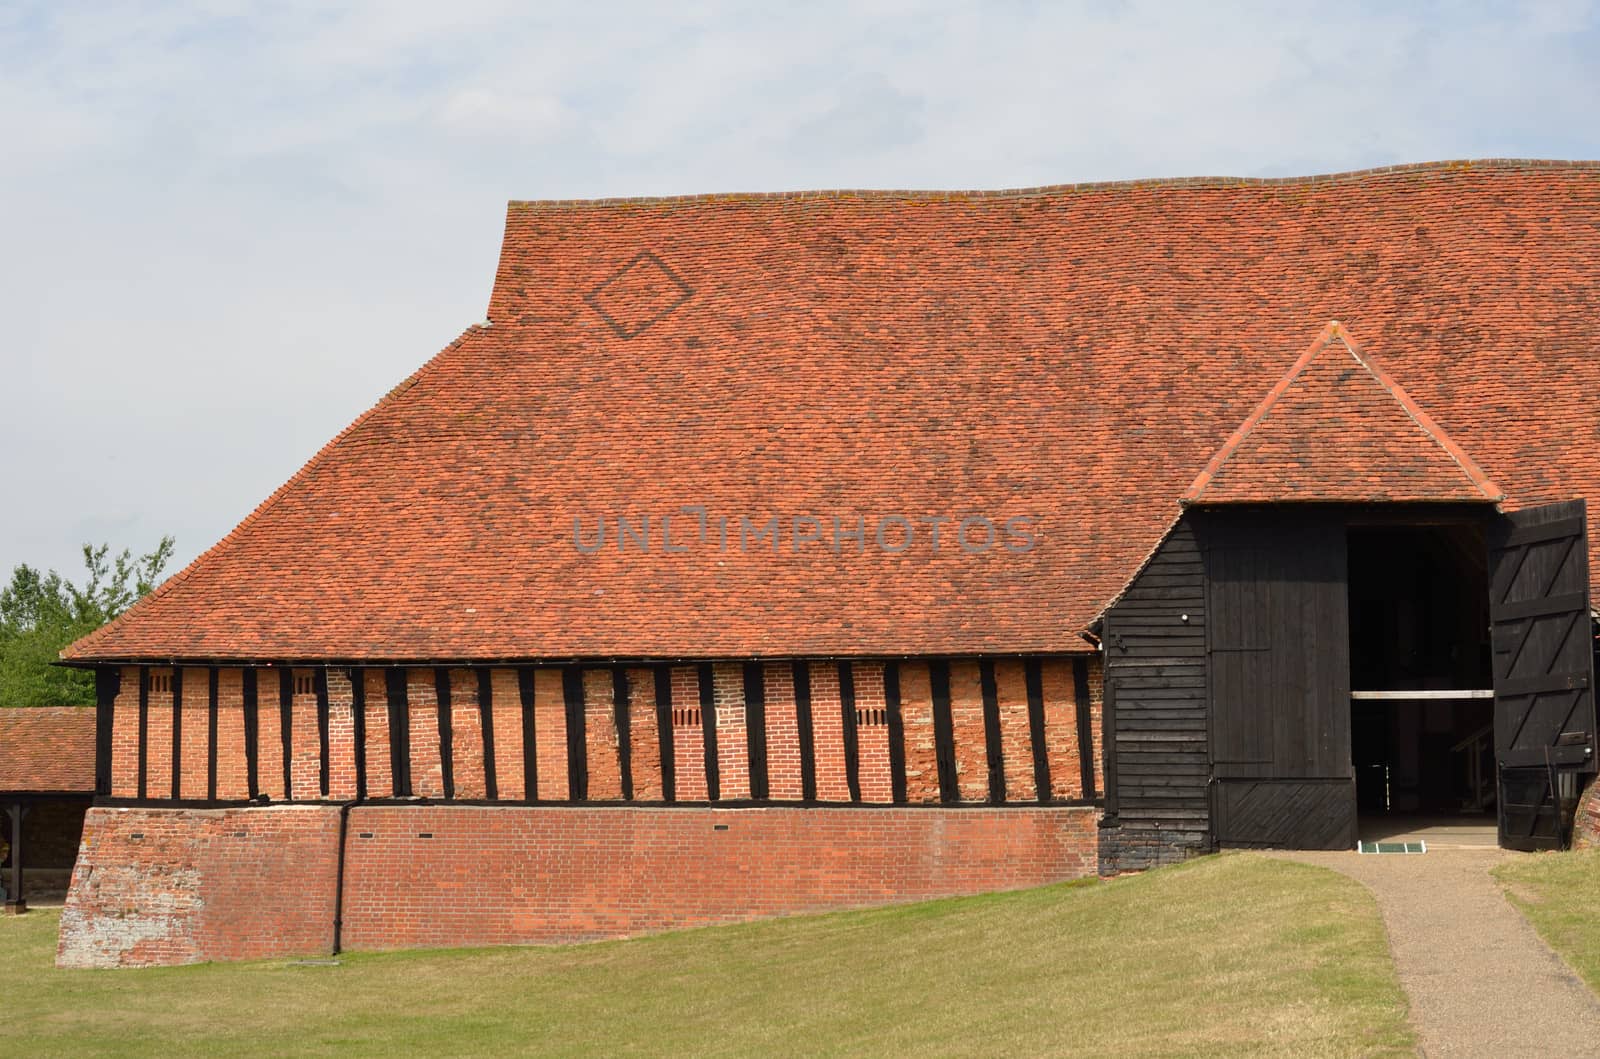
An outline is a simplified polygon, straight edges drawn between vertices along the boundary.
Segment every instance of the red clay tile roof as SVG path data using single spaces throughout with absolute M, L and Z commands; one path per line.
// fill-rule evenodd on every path
M 473 327 L 331 443 L 221 543 L 119 620 L 67 649 L 69 659 L 423 660 L 1006 652 L 1082 648 L 1078 635 L 1170 525 L 1187 487 L 1331 319 L 1343 321 L 1416 405 L 1506 492 L 1508 508 L 1600 494 L 1600 163 L 1445 163 L 1294 181 L 1200 180 L 1061 187 L 1002 193 L 817 193 L 608 202 L 512 203 L 487 326 Z M 1034 548 L 972 555 L 926 542 L 898 553 L 854 545 L 719 550 L 716 520 L 811 514 L 851 526 L 856 515 L 1036 517 Z M 586 556 L 573 547 L 573 518 L 652 517 L 652 552 L 605 550 Z M 709 509 L 708 540 L 671 555 L 660 548 L 660 518 L 684 504 Z M 676 544 L 699 522 L 683 515 L 672 525 Z
M 95 710 L 89 707 L 0 708 L 0 792 L 68 792 L 92 794 L 95 787 Z
M 1184 494 L 1185 503 L 1360 502 L 1495 502 L 1503 496 L 1478 467 L 1354 342 L 1339 322 L 1332 322 L 1222 447 Z

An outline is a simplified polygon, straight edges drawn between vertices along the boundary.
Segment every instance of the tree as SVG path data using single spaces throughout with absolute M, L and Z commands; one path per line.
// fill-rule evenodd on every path
M 52 570 L 45 574 L 25 564 L 15 567 L 10 582 L 0 592 L 0 707 L 94 704 L 94 682 L 91 672 L 54 666 L 62 648 L 111 620 L 154 589 L 173 552 L 174 540 L 164 536 L 153 551 L 135 559 L 129 549 L 111 557 L 108 545 L 82 547 L 87 576 L 81 587 Z

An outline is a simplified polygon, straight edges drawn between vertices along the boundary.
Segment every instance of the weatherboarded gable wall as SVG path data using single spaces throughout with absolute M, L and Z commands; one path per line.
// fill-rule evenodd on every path
M 1108 720 L 1108 784 L 1107 817 L 1101 845 L 1101 871 L 1110 874 L 1174 862 L 1211 849 L 1206 580 L 1200 545 L 1189 519 L 1180 520 L 1107 615 L 1103 629 Z

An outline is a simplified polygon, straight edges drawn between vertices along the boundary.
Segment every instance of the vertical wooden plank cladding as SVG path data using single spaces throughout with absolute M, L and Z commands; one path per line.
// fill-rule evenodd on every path
M 1204 544 L 1212 634 L 1209 697 L 1217 815 L 1214 832 L 1226 844 L 1319 848 L 1354 837 L 1354 793 L 1351 778 L 1346 532 L 1343 513 L 1322 511 L 1212 512 L 1197 524 Z

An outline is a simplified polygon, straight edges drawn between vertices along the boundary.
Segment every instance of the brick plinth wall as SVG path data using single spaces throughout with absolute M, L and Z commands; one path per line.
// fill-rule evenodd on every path
M 363 806 L 349 812 L 343 942 L 351 950 L 572 941 L 622 937 L 683 927 L 1035 886 L 1096 873 L 1096 810 L 1088 807 L 928 808 L 793 808 L 493 807 L 433 806 Z M 231 810 L 92 809 L 63 921 L 57 962 L 63 967 L 141 966 L 328 952 L 331 946 L 339 810 L 325 806 Z
M 339 809 L 325 806 L 214 810 L 92 808 L 86 816 L 82 843 L 61 921 L 57 963 L 63 967 L 152 966 L 326 952 L 331 948 Z
M 1589 849 L 1600 848 L 1600 774 L 1590 778 L 1585 790 L 1580 794 L 1572 826 L 1572 848 L 1577 849 Z

